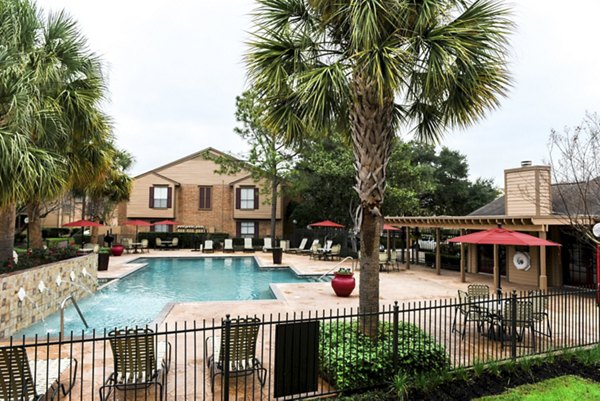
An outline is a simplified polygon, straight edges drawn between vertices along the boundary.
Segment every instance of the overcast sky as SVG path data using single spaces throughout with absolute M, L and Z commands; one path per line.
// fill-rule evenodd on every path
M 243 58 L 254 0 L 178 0 L 174 1 L 138 0 L 38 0 L 38 5 L 47 10 L 66 9 L 78 22 L 92 49 L 103 57 L 108 75 L 111 101 L 105 108 L 114 120 L 118 145 L 132 153 L 137 158 L 132 173 L 136 175 L 207 147 L 238 154 L 246 149 L 245 144 L 233 133 L 235 98 L 246 86 Z M 490 113 L 486 119 L 468 130 L 447 132 L 443 144 L 464 153 L 469 161 L 471 178 L 493 178 L 498 186 L 503 186 L 503 169 L 519 166 L 521 160 L 532 160 L 536 165 L 546 160 L 546 143 L 551 128 L 560 129 L 578 124 L 587 112 L 600 112 L 600 55 L 597 30 L 600 0 L 522 0 L 512 3 L 517 30 L 512 37 L 511 64 L 514 86 L 501 108 Z

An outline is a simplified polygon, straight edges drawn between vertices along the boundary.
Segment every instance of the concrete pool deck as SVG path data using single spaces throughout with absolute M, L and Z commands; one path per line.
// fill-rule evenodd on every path
M 272 300 L 199 302 L 173 303 L 166 307 L 155 322 L 161 325 L 197 321 L 214 319 L 218 321 L 226 315 L 236 316 L 281 314 L 299 312 L 329 312 L 329 310 L 357 308 L 359 303 L 359 292 L 360 270 L 355 273 L 357 286 L 350 297 L 344 298 L 335 295 L 329 282 L 312 282 L 288 284 L 274 284 L 279 299 Z M 443 269 L 441 275 L 437 275 L 435 270 L 421 265 L 411 265 L 410 270 L 405 270 L 380 273 L 380 306 L 392 305 L 396 300 L 400 303 L 406 302 L 456 298 L 458 289 L 466 290 L 468 284 L 473 282 L 484 283 L 493 288 L 492 276 L 480 274 L 466 274 L 466 283 L 460 283 L 460 273 Z M 111 257 L 108 271 L 98 271 L 98 279 L 108 279 L 121 278 L 143 267 L 143 264 L 128 263 L 140 257 L 229 257 L 254 256 L 261 266 L 273 266 L 271 254 L 258 251 L 254 253 L 222 253 L 218 252 L 207 254 L 183 250 L 159 251 L 151 249 L 149 253 L 139 254 L 125 254 L 119 257 Z M 337 265 L 338 261 L 311 260 L 308 255 L 284 254 L 282 266 L 289 266 L 299 274 L 320 275 L 328 272 Z M 503 280 L 502 286 L 505 291 L 535 289 L 532 287 L 510 285 Z M 351 267 L 352 261 L 343 262 L 343 266 Z M 210 291 L 210 288 L 198 288 L 198 291 Z

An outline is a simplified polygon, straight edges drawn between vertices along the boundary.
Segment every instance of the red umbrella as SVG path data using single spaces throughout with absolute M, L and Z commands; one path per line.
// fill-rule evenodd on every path
M 87 220 L 78 220 L 69 223 L 63 224 L 63 227 L 99 227 L 103 226 L 102 224 Z
M 325 220 L 320 222 L 309 224 L 309 226 L 314 227 L 319 227 L 338 228 L 344 228 L 344 226 L 342 225 L 329 220 Z
M 453 238 L 448 240 L 450 242 L 479 244 L 502 245 L 529 246 L 561 246 L 560 244 L 526 234 L 498 227 L 491 229 L 477 232 Z
M 124 224 L 129 225 L 136 226 L 136 242 L 138 242 L 138 232 L 139 226 L 144 226 L 148 227 L 152 225 L 152 224 L 146 221 L 142 220 L 137 220 L 133 219 L 135 220 L 129 220 Z
M 385 231 L 401 231 L 401 229 L 394 226 L 388 224 L 384 224 L 383 229 Z
M 63 227 L 99 227 L 104 226 L 101 224 L 96 222 L 83 219 L 79 220 L 64 224 L 63 223 Z M 82 229 L 81 245 L 82 249 L 84 246 L 84 234 Z

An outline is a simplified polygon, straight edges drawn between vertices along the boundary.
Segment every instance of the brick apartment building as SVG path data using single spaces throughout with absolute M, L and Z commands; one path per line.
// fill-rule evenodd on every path
M 136 228 L 122 226 L 127 219 L 139 219 L 153 223 L 161 220 L 170 219 L 187 226 L 204 226 L 207 232 L 218 232 L 227 233 L 232 237 L 264 237 L 270 235 L 271 203 L 266 201 L 262 189 L 269 186 L 268 182 L 255 182 L 248 171 L 242 171 L 233 175 L 222 175 L 215 173 L 219 165 L 204 156 L 207 151 L 216 156 L 233 157 L 212 148 L 208 148 L 134 177 L 133 186 L 129 202 L 121 204 L 118 211 L 121 232 Z M 282 235 L 283 200 L 278 199 L 276 232 L 278 236 Z M 157 225 L 149 228 L 154 231 L 175 231 L 177 227 Z

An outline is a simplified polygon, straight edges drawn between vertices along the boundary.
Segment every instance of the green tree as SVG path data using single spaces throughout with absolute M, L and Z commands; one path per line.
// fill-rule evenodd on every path
M 276 239 L 276 226 L 277 204 L 281 187 L 296 160 L 296 152 L 288 146 L 276 132 L 267 128 L 264 123 L 264 104 L 257 98 L 255 92 L 247 91 L 240 96 L 236 97 L 236 120 L 242 125 L 233 130 L 250 145 L 250 150 L 246 157 L 239 159 L 229 157 L 207 154 L 206 157 L 214 161 L 219 165 L 218 174 L 235 174 L 242 170 L 249 170 L 253 179 L 257 181 L 268 181 L 271 186 L 264 191 L 266 197 L 265 202 L 271 202 L 271 238 Z
M 100 108 L 100 102 L 104 99 L 106 91 L 101 64 L 97 56 L 88 50 L 86 42 L 73 19 L 62 11 L 57 13 L 49 13 L 45 18 L 40 14 L 41 32 L 37 45 L 30 52 L 28 68 L 32 76 L 31 88 L 35 95 L 34 107 L 39 110 L 50 110 L 53 118 L 40 120 L 38 129 L 30 130 L 28 134 L 32 142 L 38 147 L 62 156 L 67 162 L 68 168 L 65 179 L 69 185 L 64 188 L 65 194 L 70 188 L 86 193 L 87 188 L 100 184 L 110 173 L 111 156 L 114 152 L 110 123 Z M 32 191 L 26 200 L 29 223 L 30 246 L 34 248 L 41 248 L 43 244 L 41 229 L 41 208 L 44 203 L 55 200 L 56 195 L 38 191 Z
M 0 0 L 0 79 L 0 155 L 0 231 L 0 264 L 12 259 L 17 201 L 21 201 L 34 191 L 41 191 L 48 194 L 56 194 L 61 192 L 65 184 L 66 163 L 60 155 L 39 148 L 32 142 L 29 133 L 33 131 L 40 131 L 40 120 L 51 121 L 54 117 L 51 110 L 38 108 L 33 75 L 29 67 L 33 50 L 37 42 L 37 33 L 40 25 L 35 7 L 29 1 L 13 0 Z
M 463 1 L 449 0 L 336 1 L 324 0 L 260 0 L 255 14 L 256 30 L 246 59 L 252 85 L 267 105 L 265 122 L 292 143 L 309 134 L 318 134 L 331 130 L 349 133 L 352 141 L 356 171 L 356 188 L 360 203 L 361 265 L 359 306 L 362 313 L 376 313 L 379 307 L 379 279 L 378 248 L 387 169 L 394 138 L 399 129 L 413 131 L 420 140 L 438 140 L 445 126 L 468 126 L 483 116 L 486 110 L 497 106 L 509 83 L 506 61 L 506 44 L 512 25 L 508 18 L 508 10 L 496 0 Z M 365 334 L 375 337 L 377 332 L 377 318 L 364 318 L 361 327 Z

